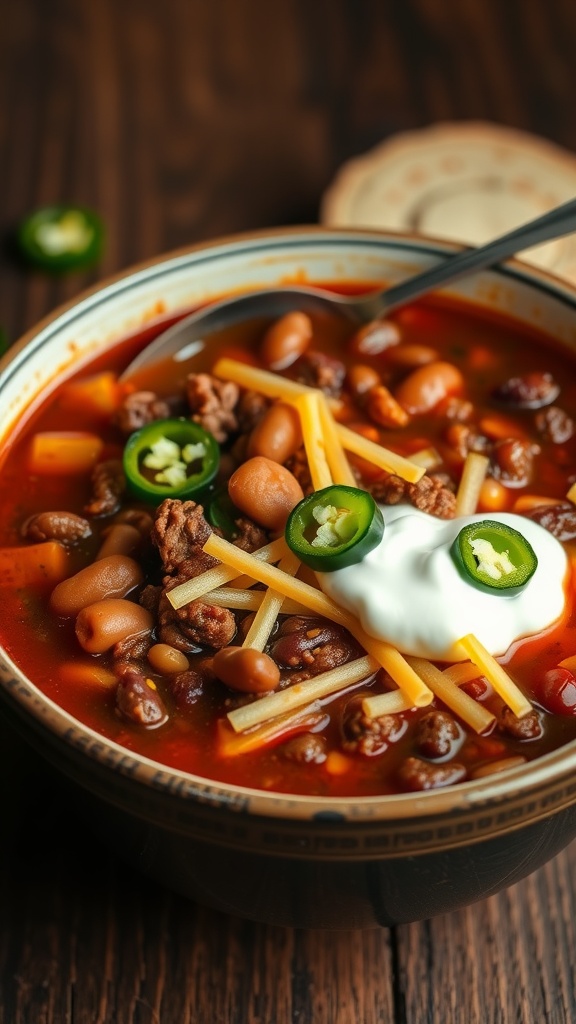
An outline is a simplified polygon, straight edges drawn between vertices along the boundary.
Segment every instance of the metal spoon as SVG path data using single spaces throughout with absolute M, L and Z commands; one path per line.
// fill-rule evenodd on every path
M 493 265 L 523 250 L 576 231 L 576 198 L 481 247 L 469 249 L 441 260 L 437 265 L 386 289 L 363 296 L 346 296 L 312 287 L 294 286 L 254 291 L 241 296 L 228 298 L 202 308 L 179 321 L 161 334 L 134 359 L 124 372 L 123 379 L 171 355 L 176 362 L 184 361 L 202 348 L 206 336 L 236 323 L 258 317 L 274 318 L 296 309 L 306 312 L 335 312 L 346 317 L 357 325 L 382 317 L 419 296 L 473 272 Z

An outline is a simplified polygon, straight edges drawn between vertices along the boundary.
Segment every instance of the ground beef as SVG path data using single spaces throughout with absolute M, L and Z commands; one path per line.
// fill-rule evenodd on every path
M 320 351 L 309 350 L 296 361 L 290 371 L 290 375 L 300 383 L 322 390 L 326 394 L 331 397 L 338 397 L 341 393 L 346 374 L 346 367 L 341 361 Z
M 305 496 L 313 492 L 314 488 L 312 484 L 311 476 L 306 454 L 304 448 L 300 448 L 297 452 L 286 461 L 285 465 L 296 479 L 300 485 Z
M 192 420 L 197 423 L 214 436 L 219 443 L 223 443 L 228 439 L 229 435 L 238 431 L 238 420 L 235 410 L 239 397 L 240 392 L 238 386 L 234 382 L 226 381 L 221 381 L 207 373 L 188 374 L 186 382 L 186 392 Z
M 384 753 L 390 744 L 399 738 L 405 730 L 406 726 L 405 720 L 399 715 L 384 715 L 374 718 L 370 718 L 362 712 L 361 702 L 357 697 L 347 708 L 343 717 L 342 730 L 343 734 L 342 747 L 347 753 L 355 753 L 365 756 L 374 756 Z
M 123 664 L 117 667 L 116 672 L 119 680 L 116 695 L 116 709 L 119 716 L 126 719 L 134 724 L 150 728 L 163 724 L 168 718 L 164 704 L 153 682 L 147 678 L 142 672 L 130 665 Z
M 145 659 L 152 643 L 152 639 L 150 633 L 128 637 L 118 642 L 113 646 L 112 651 L 114 661 L 123 662 L 138 661 Z
M 124 435 L 128 436 L 135 431 L 156 420 L 167 418 L 171 415 L 171 408 L 169 403 L 151 391 L 137 391 L 125 396 L 115 416 L 115 422 Z
M 535 710 L 531 711 L 523 717 L 517 717 L 509 707 L 505 705 L 498 717 L 498 728 L 500 732 L 521 740 L 539 739 L 543 733 L 543 729 L 541 715 Z
M 36 542 L 42 542 L 50 540 L 55 540 L 66 546 L 74 545 L 80 540 L 89 537 L 92 533 L 90 524 L 87 520 L 73 513 L 57 511 L 46 511 L 31 516 L 22 524 L 21 534 L 24 539 Z
M 235 410 L 238 426 L 241 433 L 250 433 L 260 420 L 272 403 L 268 398 L 256 391 L 248 390 L 241 393 L 240 397 Z
M 389 474 L 371 485 L 371 494 L 377 502 L 386 505 L 393 505 L 407 501 L 420 510 L 444 519 L 454 518 L 456 501 L 454 493 L 439 479 L 425 474 L 415 485 L 394 474 Z
M 241 517 L 235 521 L 235 526 L 237 533 L 233 543 L 242 550 L 251 553 L 267 544 L 270 540 L 270 536 L 267 531 L 255 523 L 247 517 Z
M 219 649 L 228 645 L 236 634 L 236 619 L 229 609 L 211 605 L 200 600 L 193 601 L 178 610 L 174 609 L 168 600 L 165 591 L 160 600 L 158 608 L 158 632 L 160 640 L 187 654 L 194 653 L 201 647 Z
M 461 781 L 466 777 L 466 768 L 461 764 L 454 762 L 450 762 L 442 764 L 432 764 L 416 757 L 409 757 L 401 765 L 398 772 L 398 779 L 402 787 L 411 791 L 422 791 L 439 788 L 451 785 Z
M 324 737 L 310 733 L 305 733 L 298 736 L 293 737 L 280 747 L 279 752 L 286 759 L 302 764 L 322 764 L 326 759 L 326 741 Z
M 433 710 L 426 713 L 418 722 L 415 735 L 416 745 L 419 751 L 423 756 L 431 759 L 445 757 L 451 754 L 458 742 L 463 736 L 462 732 L 454 718 L 446 712 Z
M 204 516 L 202 506 L 192 501 L 183 501 L 167 498 L 158 507 L 152 533 L 152 540 L 158 550 L 167 576 L 181 577 L 182 581 L 196 576 L 217 564 L 217 560 L 204 552 L 202 548 L 212 531 Z
M 464 461 L 470 452 L 484 454 L 489 454 L 492 448 L 492 443 L 489 438 L 480 433 L 471 426 L 463 422 L 452 422 L 445 432 L 445 438 L 447 443 L 459 457 Z
M 119 510 L 122 496 L 126 488 L 126 482 L 122 462 L 118 459 L 110 459 L 97 464 L 94 468 L 91 479 L 93 494 L 83 510 L 89 515 L 94 516 L 111 515 Z

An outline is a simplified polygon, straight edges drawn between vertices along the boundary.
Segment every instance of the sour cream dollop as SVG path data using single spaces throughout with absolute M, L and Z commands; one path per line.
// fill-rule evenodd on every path
M 567 557 L 560 542 L 537 523 L 512 513 L 464 516 L 445 521 L 408 506 L 382 507 L 385 525 L 382 541 L 361 562 L 330 573 L 318 574 L 319 583 L 326 594 L 340 605 L 356 615 L 367 633 L 392 644 L 403 653 L 432 659 L 456 661 L 466 657 L 456 646 L 458 639 L 472 632 L 492 655 L 503 654 L 516 639 L 542 631 L 561 617 L 565 606 L 564 586 L 567 569 Z M 488 518 L 507 525 L 522 533 L 535 550 L 538 562 L 535 573 L 521 592 L 512 596 L 485 593 L 463 580 L 452 558 L 450 549 L 461 528 Z

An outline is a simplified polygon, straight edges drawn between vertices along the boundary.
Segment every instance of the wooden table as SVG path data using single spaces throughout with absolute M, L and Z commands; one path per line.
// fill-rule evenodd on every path
M 320 195 L 343 160 L 396 131 L 451 119 L 487 119 L 537 132 L 576 151 L 576 7 L 573 0 L 337 0 L 20 0 L 4 3 L 0 21 L 0 208 L 4 235 L 29 208 L 55 200 L 84 202 L 100 209 L 108 228 L 106 252 L 98 273 L 55 280 L 22 271 L 6 248 L 1 257 L 0 319 L 11 339 L 96 278 L 177 246 L 236 230 L 316 220 Z M 562 1024 L 576 1020 L 576 919 L 573 846 L 530 878 L 480 905 L 424 923 L 362 933 L 294 931 L 248 923 L 190 905 L 121 863 L 71 818 L 65 789 L 7 731 L 0 738 L 2 837 L 0 858 L 0 1024 L 394 1024 Z

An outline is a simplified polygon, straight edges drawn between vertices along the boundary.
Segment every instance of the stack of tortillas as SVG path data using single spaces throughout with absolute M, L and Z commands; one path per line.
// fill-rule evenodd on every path
M 443 124 L 394 136 L 364 155 L 350 161 L 342 167 L 323 198 L 321 210 L 322 223 L 333 226 L 381 228 L 412 232 L 477 246 L 576 196 L 576 156 L 551 143 L 532 135 L 496 125 L 474 122 Z M 576 283 L 576 235 L 567 237 L 521 253 L 522 258 Z

